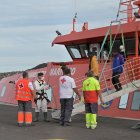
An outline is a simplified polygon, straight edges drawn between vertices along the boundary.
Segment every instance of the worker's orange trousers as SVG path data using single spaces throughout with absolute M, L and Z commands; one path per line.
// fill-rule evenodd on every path
M 32 102 L 30 101 L 18 101 L 18 122 L 19 124 L 23 124 L 25 121 L 25 124 L 31 124 L 32 122 Z

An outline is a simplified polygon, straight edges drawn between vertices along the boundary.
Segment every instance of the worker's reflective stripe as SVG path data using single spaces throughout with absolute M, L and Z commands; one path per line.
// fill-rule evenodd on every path
M 21 94 L 17 94 L 16 96 L 16 100 L 27 101 L 32 100 L 32 95 L 26 95 L 26 96 Z
M 25 98 L 23 97 L 27 98 L 31 98 L 33 96 L 31 95 L 25 95 L 27 96 L 20 94 L 15 95 L 18 97 Z
M 32 122 L 32 112 L 25 112 L 25 123 L 27 124 L 31 124 Z
M 20 111 L 18 113 L 18 123 L 24 123 L 24 112 Z
M 30 92 L 22 91 L 18 90 L 17 93 L 18 94 L 19 93 L 26 94 L 30 94 Z
M 16 96 L 16 100 L 18 100 L 27 101 L 32 100 L 32 94 L 28 92 L 24 91 L 19 91 L 18 89 Z

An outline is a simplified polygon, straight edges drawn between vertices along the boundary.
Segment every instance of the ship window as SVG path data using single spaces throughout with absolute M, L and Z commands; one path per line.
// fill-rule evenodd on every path
M 112 53 L 119 50 L 119 46 L 121 45 L 121 41 L 120 40 L 116 40 L 113 45 L 112 49 Z M 109 41 L 109 43 L 110 43 L 110 42 Z M 110 47 L 110 44 L 109 45 Z
M 129 38 L 125 39 L 125 46 L 126 54 L 129 55 L 134 55 L 135 53 L 135 38 Z M 115 40 L 114 45 L 113 43 L 112 53 L 117 50 L 119 50 L 120 45 L 122 45 L 122 40 Z M 110 40 L 108 43 L 108 46 L 110 46 Z
M 79 48 L 72 47 L 68 47 L 71 55 L 72 55 L 73 58 L 81 58 L 81 56 Z
M 128 100 L 129 94 L 126 94 L 120 97 L 119 109 L 126 109 L 127 107 Z
M 101 59 L 106 61 L 108 59 L 109 47 L 108 43 L 106 43 L 106 45 L 105 43 L 101 53 Z
M 0 92 L 0 97 L 3 97 L 6 91 L 6 86 L 4 86 Z
M 87 59 L 88 55 L 88 45 L 84 44 L 80 45 L 79 45 L 82 57 L 86 57 Z
M 135 38 L 130 38 L 132 39 L 125 39 L 125 47 L 127 55 L 131 55 L 135 54 Z
M 136 111 L 140 110 L 140 91 L 135 91 L 133 95 L 132 105 L 131 106 L 131 110 L 136 110 Z

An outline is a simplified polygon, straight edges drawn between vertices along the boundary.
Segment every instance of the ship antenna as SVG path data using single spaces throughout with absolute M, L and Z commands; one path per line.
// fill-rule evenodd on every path
M 77 17 L 77 13 L 76 11 L 74 18 L 76 19 Z
M 75 32 L 75 25 L 77 17 L 77 13 L 75 13 L 73 20 L 73 28 L 72 32 Z

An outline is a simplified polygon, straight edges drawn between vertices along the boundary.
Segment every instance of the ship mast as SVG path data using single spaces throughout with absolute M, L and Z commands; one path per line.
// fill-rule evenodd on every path
M 73 28 L 72 33 L 75 32 L 76 32 L 75 29 L 76 20 L 77 16 L 77 14 L 76 12 L 72 22 L 73 24 Z

